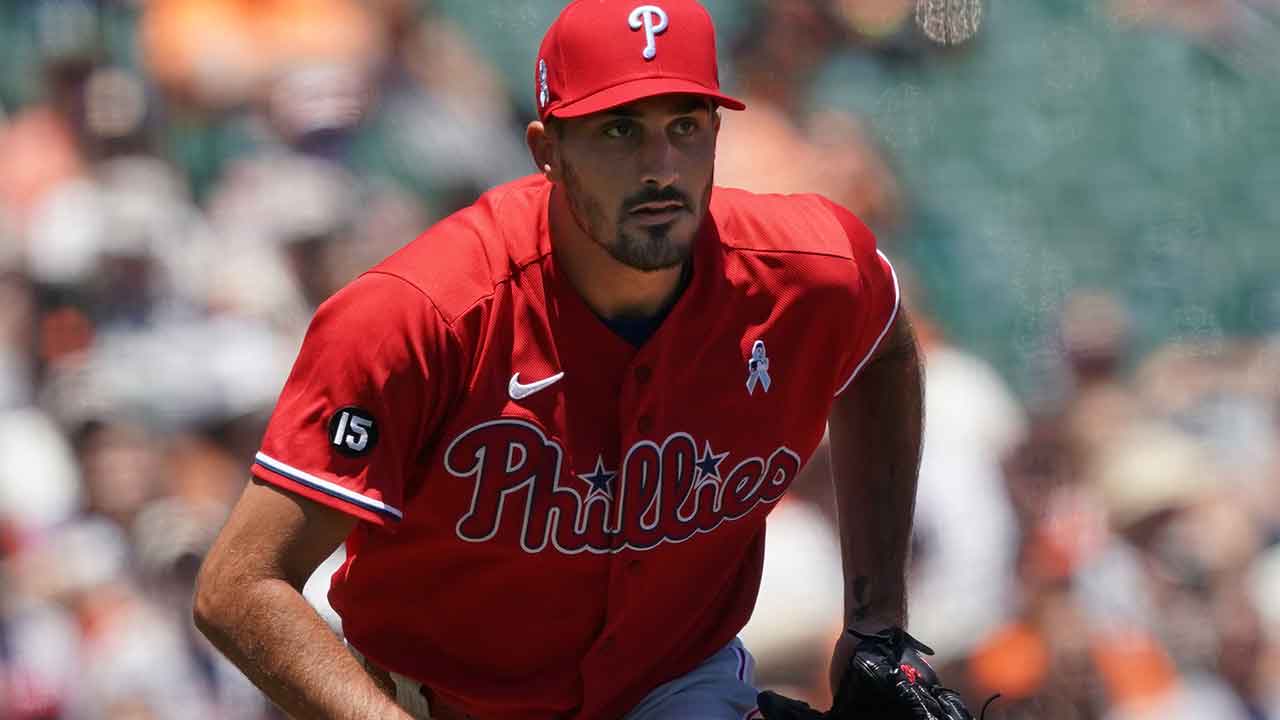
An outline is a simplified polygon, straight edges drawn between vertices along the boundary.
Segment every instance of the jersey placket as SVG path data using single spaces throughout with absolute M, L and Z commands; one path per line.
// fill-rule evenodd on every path
M 612 511 L 620 529 L 626 529 L 621 515 L 642 515 L 640 508 L 618 507 L 634 489 L 626 486 L 639 480 L 633 476 L 624 479 L 629 454 L 640 443 L 653 443 L 660 451 L 670 434 L 677 431 L 666 411 L 669 403 L 693 400 L 676 396 L 681 392 L 670 375 L 681 364 L 678 354 L 683 343 L 694 341 L 688 328 L 697 324 L 698 307 L 710 292 L 706 285 L 714 274 L 715 256 L 710 238 L 703 236 L 698 239 L 700 250 L 696 261 L 703 270 L 696 271 L 688 286 L 667 317 L 645 344 L 636 349 L 620 375 L 616 397 L 619 458 Z M 641 677 L 652 669 L 630 667 L 627 648 L 617 638 L 634 636 L 637 621 L 635 604 L 648 602 L 644 576 L 654 550 L 661 551 L 662 545 L 651 549 L 626 546 L 633 540 L 624 531 L 610 534 L 611 546 L 608 592 L 604 626 L 596 642 L 583 659 L 584 707 L 593 707 L 603 689 L 617 685 L 620 679 Z M 621 342 L 594 314 L 595 332 L 602 332 Z M 680 375 L 686 375 L 690 368 L 684 368 Z
M 639 398 L 636 385 L 637 349 L 612 332 L 591 310 L 562 276 L 552 280 L 557 348 L 568 379 L 572 376 L 575 395 L 582 394 L 569 405 L 564 422 L 572 444 L 568 449 L 573 473 L 580 477 L 589 472 L 592 478 L 598 470 L 612 475 L 607 486 L 584 488 L 584 494 L 603 491 L 609 498 L 606 527 L 612 531 L 627 449 L 634 438 Z M 584 705 L 589 706 L 608 687 L 625 662 L 615 635 L 627 595 L 625 552 L 618 552 L 625 539 L 620 532 L 606 532 L 609 551 L 604 556 L 592 554 L 607 566 L 603 573 L 607 586 L 595 594 L 595 601 L 603 604 L 601 627 L 591 647 L 584 654 L 581 666 Z M 575 407 L 593 407 L 591 413 L 574 413 Z

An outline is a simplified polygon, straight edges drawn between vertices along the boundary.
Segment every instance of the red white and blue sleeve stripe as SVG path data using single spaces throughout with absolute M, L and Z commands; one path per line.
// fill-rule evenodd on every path
M 278 460 L 262 452 L 255 454 L 254 475 L 259 479 L 375 524 L 385 525 L 403 520 L 402 511 L 375 498 L 355 491 Z

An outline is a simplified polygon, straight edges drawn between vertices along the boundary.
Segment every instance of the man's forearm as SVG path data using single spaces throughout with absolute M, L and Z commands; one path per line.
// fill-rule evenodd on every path
M 923 372 L 916 344 L 905 315 L 900 313 L 895 329 L 885 339 L 887 344 L 836 401 L 830 420 L 830 441 L 845 578 L 845 620 L 848 625 L 887 623 L 905 626 L 907 611 L 906 575 L 921 448 L 923 413 Z
M 278 706 L 292 717 L 331 720 L 413 720 L 376 683 L 298 591 L 283 580 L 261 579 L 233 587 L 199 592 L 195 619 L 200 630 Z

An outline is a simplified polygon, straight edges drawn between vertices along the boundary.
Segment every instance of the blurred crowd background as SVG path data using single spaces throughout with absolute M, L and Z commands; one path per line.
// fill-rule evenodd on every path
M 725 115 L 717 170 L 719 183 L 763 191 L 824 193 L 865 218 L 898 268 L 927 357 L 928 415 L 912 574 L 912 631 L 937 648 L 936 665 L 973 703 L 1001 692 L 988 718 L 1264 720 L 1280 718 L 1280 55 L 1280 0 L 985 0 L 980 31 L 966 42 L 939 46 L 916 27 L 914 0 L 706 0 L 719 28 L 722 79 L 751 109 Z M 533 59 L 542 33 L 561 6 L 557 0 L 6 0 L 0 4 L 0 719 L 262 719 L 279 717 L 191 628 L 192 575 L 237 494 L 312 310 L 336 288 L 490 186 L 530 172 L 521 130 L 532 115 Z M 744 638 L 759 658 L 760 683 L 826 704 L 826 662 L 840 623 L 840 569 L 823 451 L 772 516 L 764 592 Z M 307 593 L 331 623 L 321 571 Z

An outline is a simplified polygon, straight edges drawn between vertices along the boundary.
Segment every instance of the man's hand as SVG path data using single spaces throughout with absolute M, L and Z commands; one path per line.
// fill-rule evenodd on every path
M 877 635 L 898 627 L 898 623 L 884 621 L 877 618 L 854 623 L 846 626 L 846 631 L 839 637 L 833 650 L 829 670 L 829 678 L 830 688 L 833 696 L 838 693 L 859 645 L 859 635 Z
M 842 668 L 835 690 L 835 699 L 830 711 L 822 713 L 801 702 L 768 691 L 758 695 L 758 706 L 765 720 L 972 720 L 972 716 L 957 693 L 940 685 L 936 674 L 919 653 L 932 654 L 932 650 L 896 626 L 876 633 L 865 633 L 852 628 L 842 636 L 833 655 L 833 666 Z

